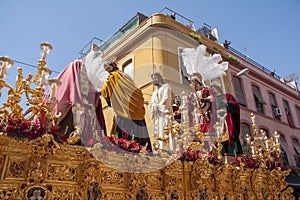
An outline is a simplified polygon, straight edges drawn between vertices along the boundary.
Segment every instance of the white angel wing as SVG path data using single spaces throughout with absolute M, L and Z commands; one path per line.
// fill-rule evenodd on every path
M 183 49 L 182 56 L 183 63 L 186 68 L 188 74 L 191 75 L 194 73 L 200 73 L 204 80 L 212 80 L 212 79 L 226 75 L 225 71 L 228 69 L 228 62 L 224 62 L 220 63 L 222 60 L 222 58 L 220 54 L 215 54 L 211 56 L 207 56 L 205 55 L 206 51 L 206 46 L 204 45 L 199 45 L 196 49 L 192 48 L 187 48 Z
M 207 47 L 203 45 L 199 45 L 196 49 L 192 48 L 184 48 L 181 54 L 184 65 L 186 68 L 188 74 L 191 75 L 194 73 L 200 72 L 199 71 L 202 65 L 203 60 L 205 56 L 206 48 Z
M 88 54 L 85 59 L 84 64 L 86 68 L 88 78 L 95 88 L 95 89 L 99 91 L 103 86 L 109 74 L 105 70 L 103 66 L 102 53 L 99 51 L 97 51 L 91 50 Z
M 197 68 L 202 68 L 206 57 L 206 51 L 207 47 L 204 45 L 199 45 L 195 50 L 195 60 Z
M 195 49 L 193 48 L 187 48 L 183 49 L 183 50 L 181 54 L 183 63 L 185 67 L 188 74 L 191 75 L 196 72 L 195 67 Z
M 204 80 L 212 80 L 212 79 L 226 75 L 226 72 L 225 72 L 228 68 L 228 62 L 219 62 L 222 61 L 222 58 L 220 54 L 215 54 L 211 56 L 207 56 L 206 61 L 203 68 L 201 68 L 201 72 L 199 72 L 203 77 Z

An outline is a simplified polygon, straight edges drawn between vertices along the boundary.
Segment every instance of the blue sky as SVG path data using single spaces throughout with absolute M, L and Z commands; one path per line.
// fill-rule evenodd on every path
M 48 67 L 53 70 L 59 72 L 73 60 L 79 58 L 79 52 L 94 36 L 105 41 L 138 12 L 149 16 L 160 11 L 163 7 L 167 7 L 194 21 L 196 28 L 200 28 L 205 23 L 218 28 L 221 43 L 226 39 L 231 41 L 231 46 L 243 53 L 270 70 L 276 69 L 276 74 L 283 77 L 293 73 L 300 74 L 298 61 L 300 42 L 300 28 L 299 24 L 300 16 L 300 0 L 253 0 L 249 1 L 235 0 L 217 0 L 213 1 L 195 0 L 184 1 L 174 0 L 112 0 L 108 1 L 96 0 L 87 0 L 83 1 L 75 0 L 70 1 L 54 0 L 49 1 L 37 0 L 29 0 L 25 1 L 15 0 L 0 0 L 0 7 L 0 39 L 0 56 L 8 55 L 15 60 L 35 65 L 40 57 L 39 43 L 46 41 L 53 45 L 53 50 L 47 57 Z M 35 68 L 23 66 L 23 72 L 35 72 Z M 12 75 L 20 65 L 16 63 L 8 72 Z

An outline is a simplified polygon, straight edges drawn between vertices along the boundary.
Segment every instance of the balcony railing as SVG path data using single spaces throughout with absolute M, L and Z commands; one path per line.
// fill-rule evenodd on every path
M 253 65 L 259 68 L 265 72 L 269 74 L 270 74 L 276 78 L 280 80 L 281 79 L 283 78 L 263 66 L 250 58 L 237 50 L 229 46 L 228 49 L 230 52 L 244 59 Z
M 196 30 L 195 25 L 193 21 L 185 17 L 166 7 L 165 7 L 160 11 L 158 12 L 161 14 L 166 14 L 170 16 L 175 20 L 184 25 L 188 26 L 193 30 L 195 31 Z
M 94 37 L 79 51 L 80 57 L 81 58 L 82 58 L 88 54 L 92 45 L 94 44 L 98 46 L 101 46 L 105 41 L 102 40 L 96 37 Z

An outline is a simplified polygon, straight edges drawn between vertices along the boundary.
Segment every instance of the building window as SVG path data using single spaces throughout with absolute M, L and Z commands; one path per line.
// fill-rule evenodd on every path
M 296 106 L 296 112 L 298 120 L 299 125 L 300 123 L 300 108 Z
M 178 47 L 178 62 L 180 77 L 180 83 L 184 85 L 189 86 L 188 76 L 189 78 L 189 76 L 187 72 L 186 68 L 182 59 L 182 52 L 184 48 L 185 47 Z
M 269 98 L 272 111 L 274 118 L 278 120 L 279 122 L 280 120 L 280 118 L 282 114 L 280 109 L 278 107 L 276 102 L 275 95 L 271 93 L 269 93 Z
M 252 86 L 253 92 L 254 97 L 256 106 L 257 112 L 264 114 L 263 104 L 265 104 L 265 102 L 262 97 L 260 93 L 259 88 L 255 86 Z
M 283 161 L 283 165 L 285 166 L 289 166 L 289 164 L 287 156 L 288 147 L 285 140 L 283 135 L 280 135 L 280 139 L 281 151 L 281 156 Z
M 240 141 L 242 141 L 242 142 L 241 146 L 242 144 L 243 153 L 246 155 L 250 155 L 249 148 L 247 147 L 249 147 L 247 143 L 246 137 L 247 135 L 251 137 L 251 130 L 250 125 L 245 123 L 241 123 L 241 136 Z
M 283 100 L 283 104 L 286 116 L 288 123 L 291 128 L 295 128 L 295 127 L 292 116 L 291 114 L 289 105 L 287 101 Z
M 297 139 L 293 139 L 293 144 L 295 152 L 294 158 L 295 156 L 296 166 L 299 167 L 300 167 L 300 147 L 299 143 Z
M 134 65 L 133 60 L 131 57 L 130 59 L 123 63 L 122 66 L 122 71 L 128 75 L 134 80 Z
M 236 96 L 238 101 L 240 105 L 246 106 L 245 96 L 244 95 L 244 91 L 242 87 L 241 80 L 241 79 L 235 76 L 233 76 L 233 84 L 235 92 L 235 96 Z

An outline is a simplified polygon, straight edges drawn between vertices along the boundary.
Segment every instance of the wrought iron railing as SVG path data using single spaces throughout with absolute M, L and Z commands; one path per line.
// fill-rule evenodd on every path
M 163 8 L 163 9 L 158 12 L 161 14 L 166 14 L 172 17 L 173 14 L 174 19 L 180 23 L 184 25 L 186 25 L 190 27 L 191 29 L 196 30 L 195 27 L 195 25 L 193 21 L 187 18 L 172 10 L 166 7 Z
M 96 37 L 94 37 L 79 51 L 80 57 L 81 58 L 82 58 L 89 53 L 90 49 L 93 44 L 97 44 L 95 45 L 100 46 L 106 41 L 104 41 Z
M 281 77 L 263 66 L 255 61 L 249 57 L 245 55 L 237 50 L 229 46 L 228 49 L 230 52 L 244 59 L 253 65 L 259 68 L 265 72 L 269 74 L 270 74 L 276 78 L 280 80 L 283 77 Z

